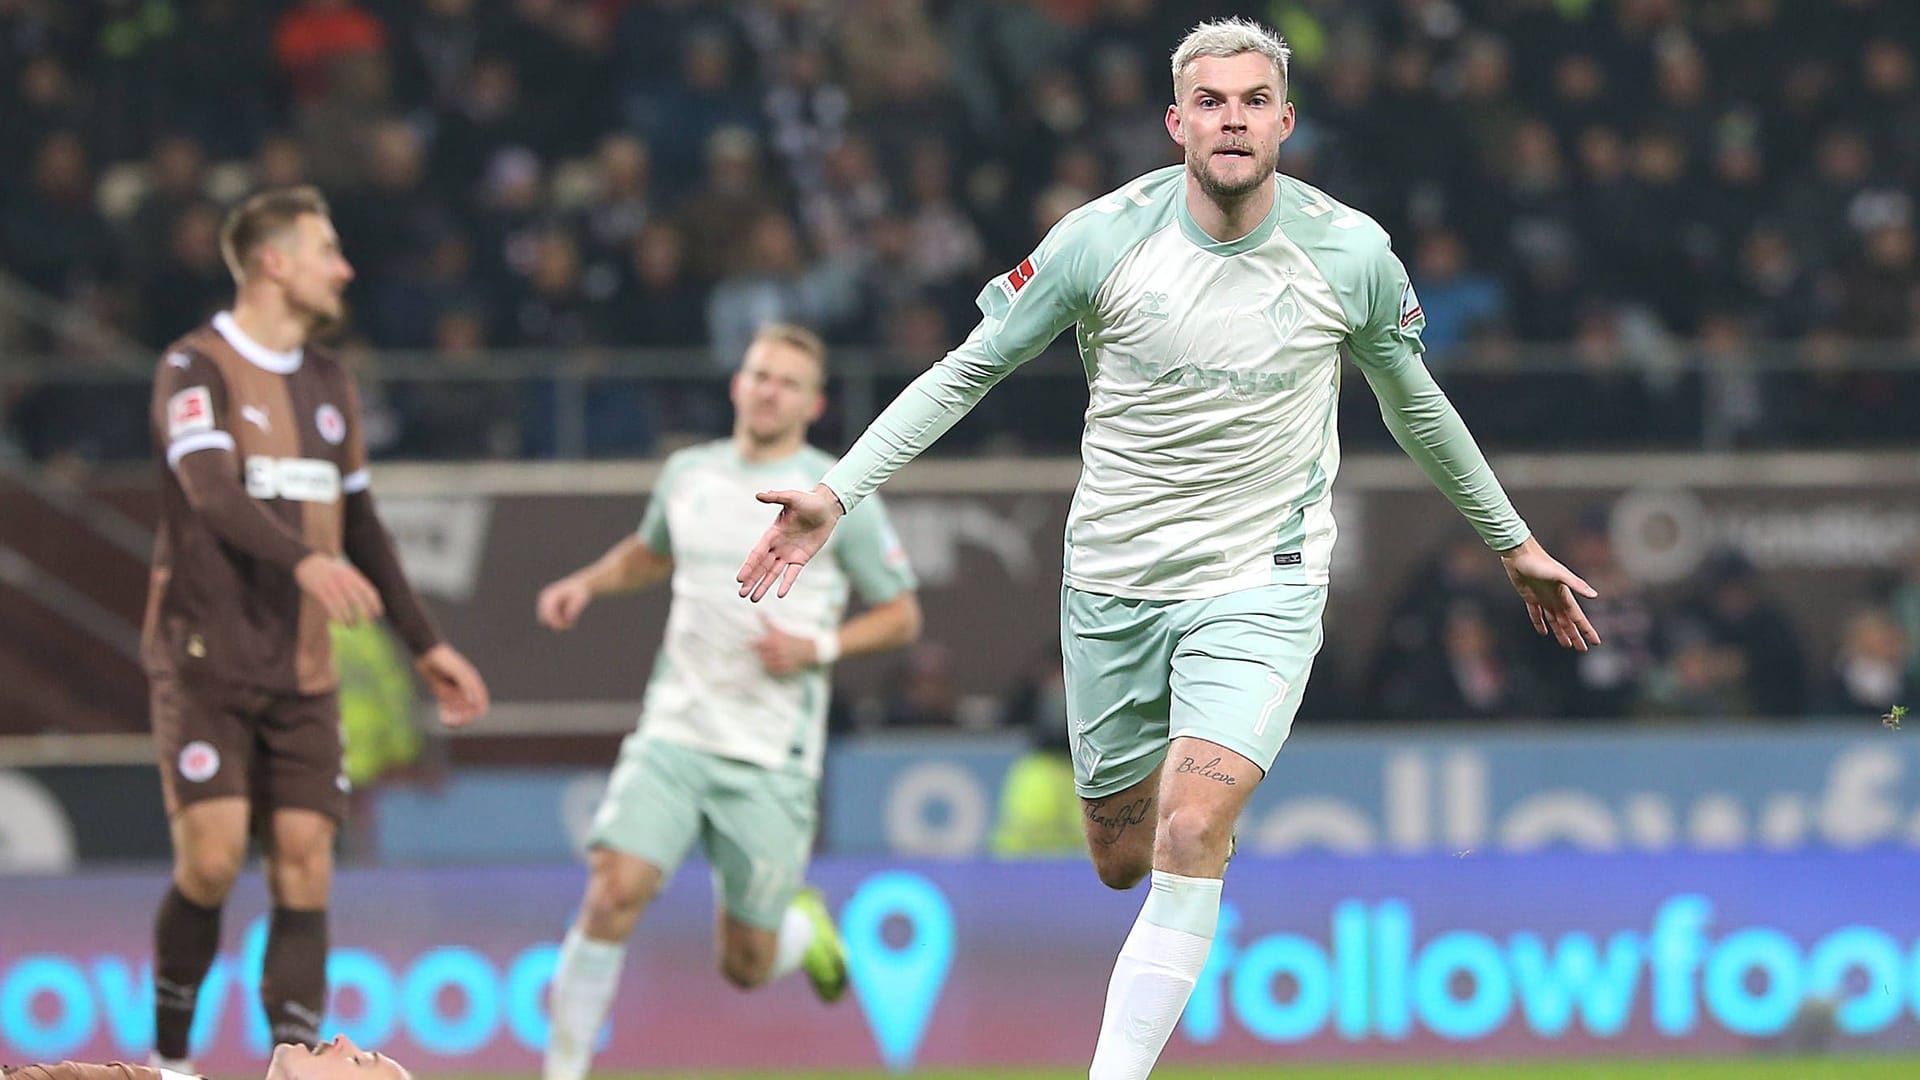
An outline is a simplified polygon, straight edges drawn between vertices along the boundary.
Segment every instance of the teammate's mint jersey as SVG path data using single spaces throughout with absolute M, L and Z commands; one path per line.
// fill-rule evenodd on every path
M 735 579 L 741 554 L 756 543 L 778 508 L 756 501 L 755 493 L 771 489 L 811 489 L 834 459 L 811 446 L 775 462 L 747 462 L 729 440 L 679 450 L 665 461 L 637 533 L 642 543 L 673 559 L 672 596 L 664 640 L 646 690 L 640 723 L 643 732 L 684 746 L 768 767 L 819 776 L 829 690 L 829 669 L 820 665 L 782 678 L 767 674 L 750 644 L 764 633 L 763 619 L 791 633 L 808 637 L 840 627 L 852 589 L 868 604 L 883 603 L 915 587 L 915 580 L 882 504 L 867 505 L 845 517 L 822 553 L 814 558 L 786 597 L 770 596 L 757 605 L 739 596 Z
M 1343 352 L 1366 375 L 1396 440 L 1494 548 L 1515 546 L 1529 535 L 1460 419 L 1421 361 L 1422 312 L 1405 270 L 1378 224 L 1292 177 L 1276 176 L 1276 205 L 1252 233 L 1231 242 L 1214 241 L 1191 218 L 1184 199 L 1184 165 L 1157 170 L 1065 217 L 1021 265 L 986 286 L 977 301 L 985 317 L 965 342 L 913 382 L 823 479 L 849 510 L 948 429 L 991 387 L 1073 325 L 1091 389 L 1083 439 L 1083 471 L 1066 528 L 1065 579 L 1076 590 L 1133 598 L 1199 598 L 1275 583 L 1325 584 L 1335 536 L 1329 493 L 1340 461 L 1335 424 Z

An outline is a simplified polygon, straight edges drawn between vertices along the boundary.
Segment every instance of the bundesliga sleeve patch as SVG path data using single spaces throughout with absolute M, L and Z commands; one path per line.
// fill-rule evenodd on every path
M 1036 272 L 1030 257 L 1026 258 L 1014 269 L 997 279 L 995 283 L 1011 303 L 1014 300 L 1018 292 L 1030 282 Z
M 210 431 L 215 428 L 210 391 L 206 386 L 197 386 L 178 391 L 170 398 L 167 411 L 169 441 L 186 435 Z
M 1423 311 L 1412 286 L 1409 281 L 1404 287 L 1400 308 L 1399 326 L 1402 330 L 1409 328 L 1414 321 L 1423 317 Z

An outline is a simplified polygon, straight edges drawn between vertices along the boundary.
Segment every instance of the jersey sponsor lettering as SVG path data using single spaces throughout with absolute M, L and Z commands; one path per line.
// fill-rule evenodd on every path
M 167 411 L 169 441 L 187 435 L 214 430 L 215 424 L 210 390 L 204 386 L 195 386 L 178 391 L 170 398 Z
M 261 500 L 282 499 L 305 502 L 330 503 L 340 498 L 342 486 L 338 465 L 332 462 L 314 459 L 249 456 L 245 463 L 245 482 L 248 495 Z

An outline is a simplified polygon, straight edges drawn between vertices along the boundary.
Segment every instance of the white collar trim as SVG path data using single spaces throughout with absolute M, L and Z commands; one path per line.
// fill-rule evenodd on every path
M 282 375 L 292 374 L 302 366 L 304 349 L 297 348 L 286 352 L 272 350 L 253 339 L 240 328 L 229 311 L 222 311 L 213 318 L 212 327 L 243 357 L 260 368 Z

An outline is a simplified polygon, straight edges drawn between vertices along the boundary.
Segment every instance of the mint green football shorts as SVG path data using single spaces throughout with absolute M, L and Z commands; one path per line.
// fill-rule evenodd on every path
M 1325 585 L 1275 584 L 1208 598 L 1184 600 L 1127 599 L 1062 588 L 1062 642 L 1069 731 L 1078 794 L 1087 799 L 1106 797 L 1147 777 L 1160 767 L 1172 738 L 1191 735 L 1227 747 L 1268 770 L 1290 731 L 1313 661 L 1323 641 L 1321 620 L 1327 592 Z
M 729 914 L 749 925 L 777 932 L 786 909 L 804 880 L 817 825 L 817 782 L 813 778 L 724 757 L 635 733 L 625 739 L 588 837 L 589 847 L 603 847 L 639 858 L 661 869 L 664 881 L 669 880 L 698 840 L 713 868 L 716 890 Z

